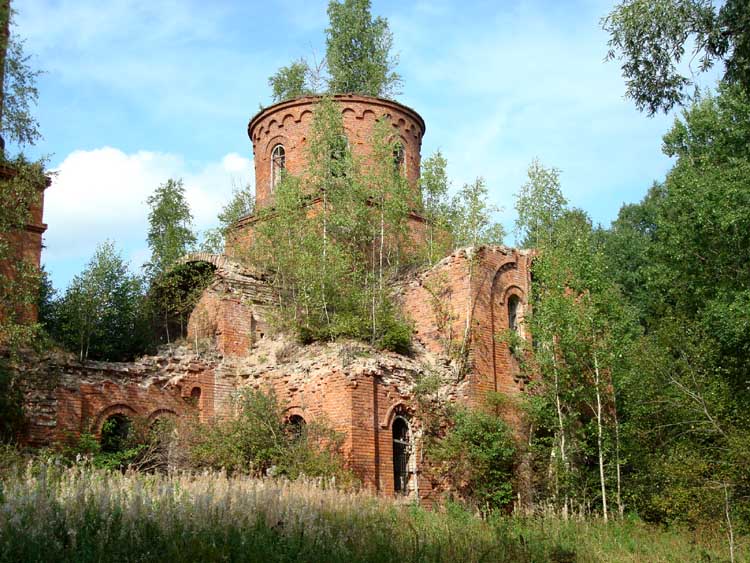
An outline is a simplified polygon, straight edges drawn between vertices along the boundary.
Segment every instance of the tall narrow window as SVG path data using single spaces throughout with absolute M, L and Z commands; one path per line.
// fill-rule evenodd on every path
M 405 150 L 403 144 L 399 141 L 394 145 L 393 154 L 393 161 L 394 171 L 399 174 L 402 172 L 404 166 L 405 158 Z
M 507 308 L 508 306 L 508 325 L 511 330 L 518 333 L 518 317 L 519 305 L 520 301 L 518 295 L 511 295 L 508 299 Z
M 272 156 L 271 169 L 271 192 L 273 193 L 281 179 L 285 166 L 285 149 L 280 143 L 273 148 L 271 158 Z
M 347 160 L 346 156 L 350 149 L 348 137 L 345 135 L 338 135 L 331 144 L 330 150 L 331 166 L 331 175 L 334 177 L 346 177 L 347 173 Z
M 394 486 L 395 492 L 405 494 L 407 491 L 409 476 L 409 461 L 411 450 L 409 426 L 407 421 L 401 417 L 396 417 L 392 425 L 393 443 L 393 456 Z

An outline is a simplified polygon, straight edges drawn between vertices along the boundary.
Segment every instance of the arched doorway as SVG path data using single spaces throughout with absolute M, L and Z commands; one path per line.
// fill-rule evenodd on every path
M 132 420 L 124 414 L 119 413 L 108 416 L 102 425 L 100 442 L 102 451 L 106 453 L 115 453 L 126 449 L 132 428 Z
M 304 435 L 306 423 L 305 419 L 300 414 L 293 414 L 286 419 L 285 428 L 286 431 L 292 440 L 300 440 Z
M 405 495 L 409 493 L 410 489 L 410 481 L 413 449 L 411 439 L 411 431 L 408 421 L 402 416 L 395 416 L 392 426 L 393 448 L 393 463 L 394 489 L 395 493 Z

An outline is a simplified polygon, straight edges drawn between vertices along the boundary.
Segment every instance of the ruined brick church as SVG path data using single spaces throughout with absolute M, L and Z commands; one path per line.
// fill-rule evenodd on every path
M 385 496 L 402 495 L 412 499 L 430 500 L 436 487 L 424 473 L 424 458 L 420 437 L 420 422 L 415 415 L 413 389 L 417 380 L 432 368 L 444 375 L 443 395 L 448 400 L 482 408 L 488 391 L 513 397 L 522 392 L 525 383 L 508 345 L 496 337 L 508 328 L 525 338 L 523 319 L 529 293 L 531 253 L 505 247 L 463 248 L 399 284 L 397 292 L 404 316 L 414 323 L 415 354 L 409 358 L 392 353 L 348 354 L 343 344 L 317 344 L 293 349 L 268 334 L 267 315 L 274 293 L 262 274 L 242 264 L 236 257 L 251 250 L 255 215 L 238 221 L 223 254 L 195 254 L 184 257 L 183 262 L 206 262 L 214 268 L 214 279 L 204 291 L 189 318 L 187 346 L 129 363 L 78 362 L 50 357 L 37 368 L 29 367 L 29 379 L 35 382 L 27 393 L 27 443 L 42 446 L 85 431 L 100 435 L 103 424 L 112 417 L 140 417 L 147 420 L 196 414 L 205 423 L 231 412 L 233 395 L 243 386 L 272 388 L 285 408 L 288 419 L 299 424 L 321 419 L 345 436 L 344 453 L 348 464 L 367 488 Z M 266 107 L 250 120 L 247 131 L 253 146 L 257 208 L 273 205 L 274 189 L 283 171 L 303 177 L 306 169 L 306 145 L 317 97 L 303 97 Z M 334 98 L 340 110 L 352 154 L 366 161 L 376 120 L 388 116 L 399 144 L 398 164 L 416 194 L 425 124 L 417 112 L 394 101 L 358 95 L 338 95 Z M 420 237 L 425 221 L 416 206 L 408 220 L 414 236 Z M 465 369 L 456 370 L 449 349 L 463 342 Z M 198 353 L 202 343 L 208 343 L 211 351 Z

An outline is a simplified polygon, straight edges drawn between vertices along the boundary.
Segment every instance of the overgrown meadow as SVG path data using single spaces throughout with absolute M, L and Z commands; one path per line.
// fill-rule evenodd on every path
M 559 561 L 726 561 L 723 537 L 711 533 L 662 531 L 631 519 L 606 525 L 596 520 L 562 519 L 537 515 L 532 519 L 495 515 L 483 520 L 453 504 L 436 511 L 396 503 L 361 492 L 340 492 L 326 482 L 270 480 L 212 472 L 197 474 L 148 474 L 93 469 L 87 462 L 68 467 L 53 460 L 5 469 L 0 484 L 0 562 L 37 561 L 308 561 L 312 562 L 391 561 Z

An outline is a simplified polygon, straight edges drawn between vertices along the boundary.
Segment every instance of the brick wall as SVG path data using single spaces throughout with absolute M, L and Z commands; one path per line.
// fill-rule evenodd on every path
M 28 418 L 23 442 L 32 446 L 43 446 L 68 441 L 83 433 L 91 433 L 98 437 L 103 423 L 113 414 L 120 414 L 149 423 L 162 416 L 199 416 L 203 420 L 209 420 L 214 414 L 214 363 L 186 355 L 147 357 L 132 363 L 78 362 L 68 355 L 58 354 L 53 356 L 28 358 L 21 364 L 25 389 L 25 410 Z M 190 397 L 195 388 L 202 389 L 201 398 L 197 402 Z
M 474 406 L 481 406 L 488 391 L 495 391 L 513 397 L 521 392 L 524 382 L 506 344 L 499 342 L 497 336 L 509 326 L 507 300 L 510 295 L 519 296 L 521 318 L 520 329 L 523 333 L 522 313 L 528 297 L 530 256 L 529 252 L 501 247 L 481 247 L 475 251 L 471 249 L 462 249 L 442 260 L 437 265 L 403 287 L 401 300 L 404 312 L 414 323 L 417 339 L 432 351 L 458 355 L 467 334 L 468 369 L 466 374 L 469 384 L 464 401 Z
M 241 356 L 247 354 L 253 342 L 262 333 L 262 326 L 256 321 L 252 306 L 243 303 L 242 296 L 227 294 L 217 289 L 209 288 L 201 296 L 189 318 L 187 336 L 189 342 L 200 345 L 214 346 L 223 354 L 234 356 Z

